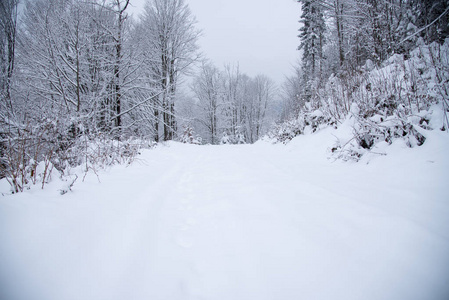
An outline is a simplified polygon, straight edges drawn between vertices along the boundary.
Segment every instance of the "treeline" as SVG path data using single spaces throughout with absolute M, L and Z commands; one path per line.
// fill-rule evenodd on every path
M 25 3 L 23 14 L 18 17 L 18 0 L 1 0 L 0 7 L 0 153 L 1 160 L 0 177 L 8 177 L 17 192 L 27 185 L 26 177 L 35 172 L 37 162 L 44 160 L 62 172 L 70 165 L 78 165 L 92 158 L 93 153 L 101 157 L 113 157 L 106 151 L 120 151 L 120 156 L 127 155 L 126 147 L 100 147 L 94 151 L 87 151 L 87 144 L 99 140 L 127 141 L 130 137 L 142 137 L 155 142 L 174 139 L 177 131 L 177 122 L 175 112 L 175 96 L 180 77 L 199 58 L 197 42 L 200 33 L 195 27 L 195 19 L 184 0 L 148 0 L 141 18 L 137 22 L 128 16 L 129 0 L 92 1 L 78 0 L 33 0 Z
M 258 75 L 252 78 L 241 72 L 238 66 L 227 65 L 222 71 L 212 64 L 206 62 L 201 66 L 197 75 L 193 78 L 192 89 L 195 102 L 190 113 L 190 119 L 191 123 L 203 138 L 203 142 L 213 144 L 228 144 L 253 143 L 265 134 L 271 124 L 269 122 L 273 117 L 273 103 L 277 92 L 274 82 L 265 75 Z
M 173 100 L 180 73 L 190 66 L 197 58 L 197 39 L 199 32 L 194 28 L 195 20 L 183 0 L 152 0 L 147 2 L 143 16 L 137 23 L 127 16 L 128 0 L 100 1 L 64 0 L 38 0 L 27 2 L 20 24 L 16 30 L 15 58 L 13 74 L 2 74 L 2 82 L 9 83 L 5 90 L 14 92 L 7 97 L 7 109 L 1 110 L 23 123 L 31 118 L 35 121 L 49 117 L 54 120 L 56 115 L 75 134 L 79 132 L 100 132 L 117 138 L 136 134 L 154 137 L 154 141 L 171 139 L 177 126 L 173 116 L 174 107 Z M 163 126 L 163 134 L 159 133 L 158 126 Z M 5 0 L 12 3 L 17 0 Z M 8 76 L 15 78 L 4 80 Z

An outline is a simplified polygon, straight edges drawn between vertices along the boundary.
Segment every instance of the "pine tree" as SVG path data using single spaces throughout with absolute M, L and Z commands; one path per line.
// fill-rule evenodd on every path
M 415 24 L 418 28 L 424 29 L 419 35 L 424 38 L 427 43 L 430 43 L 437 40 L 440 44 L 444 42 L 445 38 L 449 36 L 449 14 L 448 10 L 449 0 L 412 0 L 410 3 L 413 12 L 416 17 Z
M 303 51 L 302 56 L 302 68 L 305 79 L 305 88 L 304 97 L 309 98 L 312 96 L 311 91 L 311 87 L 314 82 L 321 83 L 323 72 L 323 47 L 325 42 L 324 35 L 326 27 L 325 24 L 322 7 L 315 1 L 309 0 L 298 0 L 302 5 L 302 13 L 300 21 L 301 25 L 299 37 L 301 41 L 300 45 L 298 49 Z

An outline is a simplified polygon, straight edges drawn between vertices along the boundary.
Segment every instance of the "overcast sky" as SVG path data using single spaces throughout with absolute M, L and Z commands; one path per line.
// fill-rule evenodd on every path
M 219 67 L 223 67 L 227 63 L 239 63 L 241 71 L 251 76 L 259 74 L 265 74 L 280 84 L 286 75 L 292 74 L 292 65 L 299 59 L 299 54 L 296 49 L 299 44 L 298 33 L 300 10 L 300 5 L 294 0 L 185 0 L 198 22 L 197 27 L 204 32 L 199 42 L 202 53 Z M 132 7 L 129 11 L 135 15 L 143 8 L 145 0 L 131 0 Z

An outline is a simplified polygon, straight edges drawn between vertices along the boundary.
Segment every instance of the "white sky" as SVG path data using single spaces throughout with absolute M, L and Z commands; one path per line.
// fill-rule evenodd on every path
M 203 31 L 199 44 L 204 55 L 212 61 L 216 66 L 221 68 L 227 63 L 239 63 L 241 71 L 251 76 L 263 73 L 280 84 L 283 80 L 285 75 L 289 75 L 292 71 L 292 67 L 299 58 L 299 53 L 296 49 L 299 44 L 298 34 L 300 11 L 300 5 L 294 0 L 185 0 L 198 22 L 197 27 Z M 137 14 L 143 7 L 146 0 L 131 0 L 130 13 Z

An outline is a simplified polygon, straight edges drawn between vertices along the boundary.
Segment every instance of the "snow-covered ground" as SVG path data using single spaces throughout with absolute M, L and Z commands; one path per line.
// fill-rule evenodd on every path
M 238 146 L 198 146 L 173 143 L 143 152 L 136 162 L 129 167 L 118 166 L 100 174 L 100 184 L 95 174 L 89 174 L 84 182 L 78 180 L 71 192 L 61 197 L 57 181 L 48 185 L 44 191 L 37 188 L 18 195 L 0 197 L 0 300 L 62 300 L 187 299 L 260 300 L 264 299 L 419 300 L 449 300 L 449 134 L 436 130 L 426 132 L 427 140 L 423 146 L 410 149 L 400 140 L 377 151 L 388 155 L 373 154 L 356 163 L 329 160 L 327 150 L 335 139 L 336 130 L 329 128 L 317 133 L 298 137 L 287 145 L 273 145 L 267 142 Z

